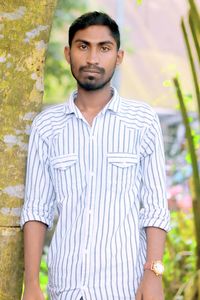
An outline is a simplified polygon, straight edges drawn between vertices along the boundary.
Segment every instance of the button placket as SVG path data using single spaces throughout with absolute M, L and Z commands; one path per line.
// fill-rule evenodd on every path
M 84 275 L 82 283 L 85 285 L 87 284 L 87 280 L 89 275 L 90 261 L 90 249 L 92 234 L 92 230 L 93 216 L 92 212 L 93 200 L 94 199 L 93 195 L 95 188 L 95 183 L 94 178 L 95 180 L 94 164 L 95 166 L 94 157 L 94 151 L 95 133 L 94 135 L 96 124 L 96 120 L 94 120 L 93 125 L 90 129 L 89 144 L 89 158 L 88 179 L 88 184 L 86 200 L 86 212 L 85 216 L 86 220 L 86 229 L 85 246 L 83 256 Z

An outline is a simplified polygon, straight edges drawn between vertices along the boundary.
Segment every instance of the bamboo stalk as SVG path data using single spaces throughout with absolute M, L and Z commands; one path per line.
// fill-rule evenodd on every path
M 189 0 L 189 4 L 191 9 L 191 12 L 195 19 L 197 23 L 197 29 L 199 32 L 200 34 L 200 17 L 197 6 L 194 0 Z
M 190 63 L 192 73 L 194 84 L 196 95 L 198 110 L 199 120 L 200 122 L 200 92 L 198 80 L 197 74 L 193 57 L 192 52 L 190 45 L 188 36 L 185 25 L 183 18 L 182 17 L 181 24 L 181 25 L 185 42 L 188 55 Z
M 176 90 L 177 96 L 179 100 L 180 106 L 181 111 L 185 128 L 186 132 L 186 137 L 188 142 L 188 146 L 191 157 L 192 167 L 193 171 L 194 193 L 193 202 L 192 200 L 193 207 L 195 230 L 197 245 L 196 249 L 197 259 L 197 269 L 200 269 L 200 217 L 199 219 L 200 213 L 200 179 L 199 175 L 198 162 L 194 144 L 193 137 L 190 125 L 188 114 L 184 103 L 184 99 L 182 93 L 179 82 L 177 78 L 173 79 Z
M 189 22 L 191 31 L 195 46 L 199 62 L 199 67 L 200 65 L 200 46 L 199 41 L 197 35 L 197 28 L 195 26 L 192 16 L 191 10 L 190 9 L 189 16 Z

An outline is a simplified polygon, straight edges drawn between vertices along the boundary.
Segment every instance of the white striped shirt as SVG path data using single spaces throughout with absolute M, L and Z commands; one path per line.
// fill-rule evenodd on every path
M 72 94 L 68 102 L 48 109 L 39 114 L 33 122 L 29 145 L 25 199 L 25 203 L 22 211 L 21 225 L 30 220 L 38 220 L 52 227 L 55 203 L 58 210 L 58 220 L 48 254 L 49 285 L 48 286 L 51 299 L 56 300 L 79 300 L 82 296 L 84 300 L 134 300 L 136 290 L 141 278 L 146 257 L 146 240 L 145 227 L 150 226 L 158 227 L 168 231 L 169 227 L 169 214 L 166 197 L 164 155 L 161 131 L 157 115 L 149 106 L 144 103 L 122 99 L 113 88 L 113 96 L 111 100 L 95 118 L 91 127 L 74 103 L 75 92 Z

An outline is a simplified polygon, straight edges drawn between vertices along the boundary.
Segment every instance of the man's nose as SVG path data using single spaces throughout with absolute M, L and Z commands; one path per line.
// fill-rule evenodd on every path
M 90 64 L 98 64 L 99 62 L 99 58 L 98 51 L 95 49 L 90 49 L 90 51 L 88 51 L 87 58 L 87 63 Z

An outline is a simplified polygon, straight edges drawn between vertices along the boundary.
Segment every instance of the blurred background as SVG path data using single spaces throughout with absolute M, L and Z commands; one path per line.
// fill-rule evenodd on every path
M 86 11 L 97 10 L 103 11 L 111 15 L 117 22 L 120 27 L 122 44 L 125 54 L 124 62 L 117 70 L 113 80 L 113 85 L 116 86 L 122 96 L 147 102 L 157 111 L 162 126 L 165 148 L 168 198 L 172 219 L 172 231 L 168 234 L 166 251 L 164 259 L 167 266 L 164 278 L 165 291 L 167 300 L 175 299 L 177 300 L 186 299 L 183 291 L 188 287 L 187 282 L 196 275 L 197 261 L 196 251 L 197 243 L 195 238 L 194 217 L 192 211 L 193 187 L 192 189 L 193 162 L 188 144 L 180 102 L 177 97 L 177 91 L 172 80 L 175 76 L 181 83 L 181 91 L 187 111 L 187 116 L 193 139 L 197 162 L 199 162 L 199 119 L 195 93 L 198 93 L 193 82 L 193 78 L 187 49 L 181 26 L 181 17 L 187 18 L 190 5 L 194 1 L 178 0 L 145 0 L 141 1 L 131 0 L 81 0 L 77 1 L 69 0 L 59 0 L 53 24 L 46 62 L 45 77 L 45 83 L 44 106 L 53 105 L 67 100 L 70 93 L 76 86 L 67 64 L 64 58 L 63 49 L 67 42 L 68 25 L 78 16 Z M 45 262 L 42 262 L 41 281 L 46 289 L 47 273 Z M 188 300 L 197 299 L 194 286 L 193 293 Z M 196 76 L 200 76 L 200 68 L 198 67 Z M 200 3 L 196 1 L 197 9 Z

